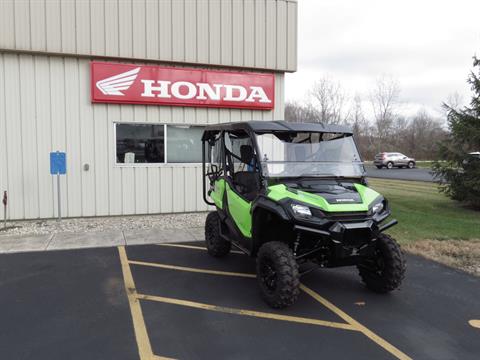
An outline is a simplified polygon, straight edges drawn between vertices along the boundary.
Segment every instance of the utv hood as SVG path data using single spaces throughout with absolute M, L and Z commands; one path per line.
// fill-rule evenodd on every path
M 314 206 L 328 212 L 341 212 L 364 211 L 368 211 L 370 204 L 376 200 L 381 195 L 372 189 L 360 184 L 353 184 L 353 188 L 333 187 L 325 185 L 316 186 L 314 190 L 306 189 L 289 188 L 284 184 L 278 184 L 269 187 L 268 197 L 276 201 L 289 199 Z

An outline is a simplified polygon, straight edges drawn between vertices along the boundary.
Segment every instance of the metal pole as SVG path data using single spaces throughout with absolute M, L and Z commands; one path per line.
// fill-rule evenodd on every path
M 7 193 L 8 192 L 4 191 L 3 198 L 2 203 L 3 201 L 4 209 L 4 229 L 8 228 L 7 227 L 7 223 L 6 221 L 7 215 Z
M 57 187 L 58 197 L 57 195 L 58 203 L 58 221 L 62 220 L 61 219 L 61 200 L 60 183 L 60 175 L 61 174 L 57 173 Z

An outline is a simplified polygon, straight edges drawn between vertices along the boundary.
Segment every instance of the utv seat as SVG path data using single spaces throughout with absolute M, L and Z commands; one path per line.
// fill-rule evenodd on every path
M 249 201 L 252 201 L 256 196 L 260 187 L 260 177 L 258 171 L 239 171 L 234 174 L 233 179 L 235 185 L 237 190 L 241 194 Z M 240 154 L 242 163 L 246 165 L 251 165 L 254 158 L 254 152 L 252 146 L 248 145 L 240 145 Z M 254 165 L 254 169 L 256 168 Z
M 234 183 L 237 190 L 244 197 L 249 201 L 254 200 L 257 194 L 260 187 L 260 178 L 258 172 L 241 171 L 234 174 Z

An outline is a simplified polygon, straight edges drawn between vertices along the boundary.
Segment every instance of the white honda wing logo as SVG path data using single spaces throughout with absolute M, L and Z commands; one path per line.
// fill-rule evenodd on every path
M 139 73 L 140 67 L 134 69 L 111 77 L 101 80 L 96 83 L 96 87 L 105 95 L 109 95 L 124 96 L 121 90 L 126 90 L 132 85 Z

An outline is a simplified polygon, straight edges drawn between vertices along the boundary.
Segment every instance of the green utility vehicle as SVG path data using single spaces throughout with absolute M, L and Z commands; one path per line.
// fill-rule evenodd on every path
M 264 300 L 275 309 L 292 305 L 299 296 L 300 276 L 320 267 L 357 266 L 361 278 L 368 288 L 378 293 L 387 293 L 399 287 L 404 277 L 405 261 L 401 250 L 396 241 L 383 232 L 398 222 L 381 223 L 391 214 L 387 200 L 380 194 L 368 187 L 363 166 L 350 129 L 342 126 L 304 123 L 288 123 L 284 121 L 252 121 L 237 123 L 227 123 L 207 126 L 203 135 L 203 199 L 217 210 L 208 214 L 205 227 L 206 244 L 209 254 L 216 257 L 227 256 L 232 245 L 256 259 L 258 283 Z

